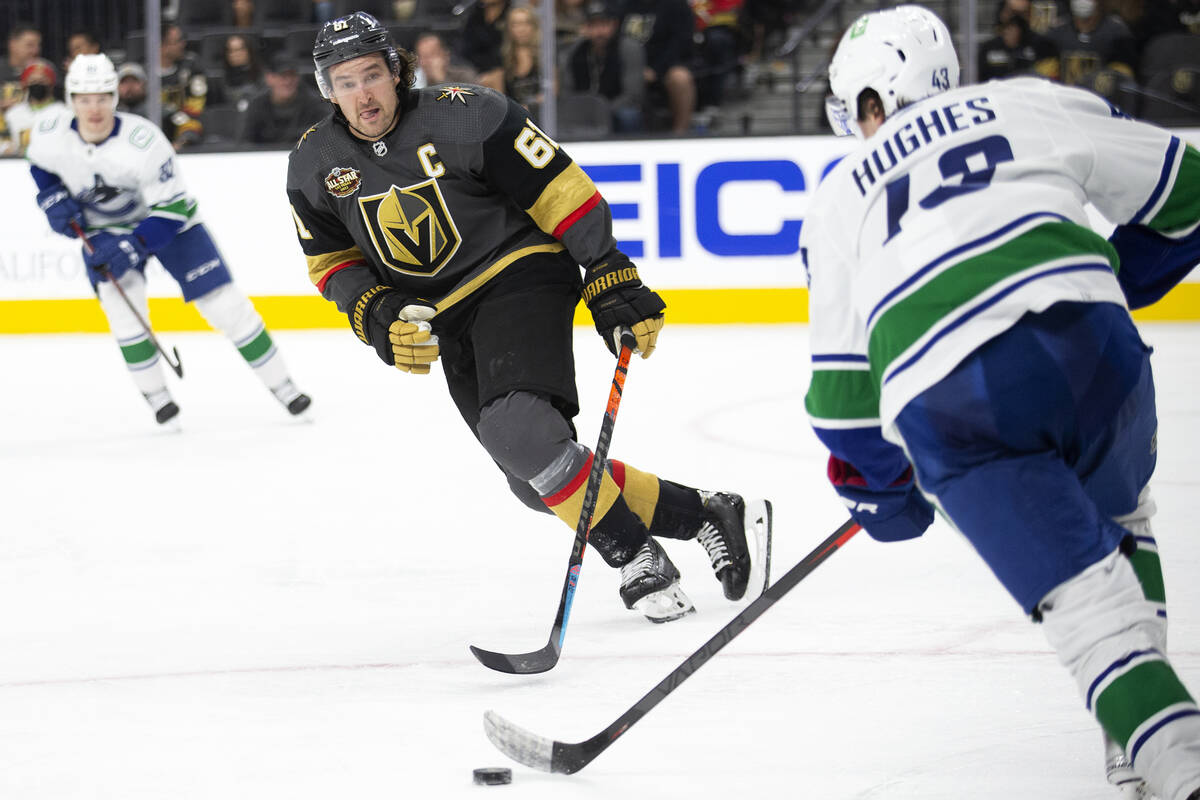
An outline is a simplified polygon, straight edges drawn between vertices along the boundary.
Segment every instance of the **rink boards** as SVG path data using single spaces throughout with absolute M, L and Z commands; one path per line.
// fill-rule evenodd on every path
M 807 321 L 807 295 L 797 242 L 810 197 L 824 174 L 853 146 L 853 141 L 827 137 L 774 137 L 764 138 L 574 143 L 567 147 L 611 204 L 616 236 L 622 248 L 638 262 L 643 276 L 668 302 L 672 323 L 791 323 Z M 184 155 L 177 159 L 201 212 L 240 285 L 251 295 L 269 325 L 279 330 L 342 327 L 346 319 L 318 295 L 309 281 L 284 192 L 287 151 L 268 152 Z M 36 192 L 25 161 L 0 159 L 0 180 L 7 190 L 0 198 L 0 333 L 104 331 L 107 327 L 86 279 L 77 244 L 50 231 L 33 198 Z M 207 326 L 195 311 L 181 302 L 175 285 L 155 263 L 148 271 L 153 321 L 159 330 L 204 330 Z M 1200 274 L 1196 273 L 1155 307 L 1138 313 L 1141 320 L 1200 320 Z M 1200 144 L 1200 129 L 1180 129 L 1178 134 Z M 588 322 L 582 308 L 576 322 Z

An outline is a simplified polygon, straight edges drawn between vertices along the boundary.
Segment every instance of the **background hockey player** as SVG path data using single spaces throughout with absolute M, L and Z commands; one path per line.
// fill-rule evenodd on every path
M 1148 787 L 1165 800 L 1200 799 L 1200 711 L 1166 658 L 1165 600 L 1146 487 L 1155 463 L 1156 412 L 1149 356 L 1126 309 L 1158 300 L 1200 260 L 1200 153 L 1167 132 L 1129 119 L 1095 95 L 1034 79 L 1016 79 L 957 89 L 958 63 L 947 28 L 925 8 L 903 6 L 862 16 L 845 32 L 831 65 L 830 121 L 839 133 L 856 133 L 865 141 L 820 184 L 800 239 L 810 284 L 813 377 L 806 404 L 815 428 L 830 449 L 829 476 L 856 520 L 877 540 L 901 540 L 922 534 L 938 508 L 968 539 L 1017 602 L 1042 628 L 1111 742 L 1111 780 L 1138 794 Z M 1118 226 L 1109 241 L 1089 229 L 1083 202 L 1089 201 Z
M 553 511 L 574 530 L 580 515 L 592 452 L 576 441 L 572 419 L 577 412 L 571 321 L 581 293 L 580 264 L 587 270 L 585 297 L 610 350 L 618 327 L 631 327 L 643 358 L 652 354 L 663 319 L 664 303 L 640 282 L 635 266 L 616 248 L 608 206 L 578 165 L 531 121 L 523 108 L 495 92 L 476 86 L 441 86 L 412 91 L 413 63 L 372 16 L 360 12 L 328 22 L 317 35 L 314 58 L 320 92 L 333 103 L 333 115 L 307 131 L 290 157 L 287 188 L 310 277 L 321 293 L 347 315 L 355 334 L 387 364 L 413 374 L 425 374 L 440 357 L 452 400 L 484 448 L 503 470 L 514 493 L 531 508 Z M 729 599 L 744 597 L 752 564 L 744 524 L 766 537 L 769 523 L 765 503 L 746 505 L 737 494 L 698 492 L 613 460 L 601 486 L 589 541 L 609 565 L 621 568 L 621 600 L 657 622 L 676 618 L 694 609 L 679 585 L 679 573 L 653 536 L 700 540 Z
M 132 377 L 161 424 L 176 416 L 179 410 L 169 394 L 158 353 L 141 321 L 147 319 L 144 267 L 153 254 L 181 287 L 184 300 L 194 303 L 206 320 L 229 338 L 260 379 L 291 414 L 300 414 L 310 405 L 310 398 L 296 389 L 280 354 L 250 300 L 233 284 L 230 272 L 197 212 L 197 203 L 187 192 L 172 147 L 159 129 L 144 118 L 116 111 L 118 77 L 107 55 L 77 55 L 64 81 L 68 107 L 59 112 L 44 112 L 35 126 L 27 154 L 38 190 L 37 200 L 54 231 L 75 239 L 75 224 L 87 231 L 91 247 L 83 250 L 88 274 Z M 116 279 L 142 315 L 140 321 L 110 283 Z

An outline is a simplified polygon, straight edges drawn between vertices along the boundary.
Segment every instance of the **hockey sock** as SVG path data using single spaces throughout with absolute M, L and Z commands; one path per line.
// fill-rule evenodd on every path
M 698 490 L 640 471 L 618 461 L 612 461 L 614 477 L 622 488 L 622 494 L 653 536 L 683 540 L 695 539 L 702 522 L 703 502 Z
M 223 285 L 196 299 L 196 307 L 211 325 L 225 334 L 234 344 L 242 356 L 262 382 L 277 395 L 285 391 L 290 379 L 285 362 L 278 352 L 259 314 L 247 297 L 233 283 Z
M 171 400 L 166 388 L 166 381 L 158 351 L 150 339 L 149 333 L 109 281 L 101 281 L 97 286 L 97 295 L 110 327 L 136 386 L 156 410 Z M 139 309 L 143 319 L 148 318 L 148 312 L 145 281 L 141 273 L 131 269 L 120 278 L 121 286 L 132 304 Z
M 1148 485 L 1139 493 L 1137 509 L 1131 514 L 1114 518 L 1115 522 L 1130 531 L 1135 548 L 1130 547 L 1129 558 L 1147 601 L 1153 604 L 1160 622 L 1161 637 L 1157 644 L 1160 650 L 1165 653 L 1167 644 L 1167 618 L 1165 585 L 1157 546 L 1150 520 L 1157 510 Z
M 602 476 L 592 520 L 589 540 L 610 566 L 620 566 L 628 562 L 645 541 L 646 528 L 621 496 L 621 491 L 609 470 L 605 470 Z M 551 511 L 573 529 L 578 525 L 594 456 L 588 449 L 580 446 L 571 450 L 575 461 L 557 488 L 542 496 L 542 500 Z
M 650 528 L 660 497 L 660 481 L 655 475 L 641 471 L 615 459 L 610 459 L 609 466 L 614 478 L 631 510 L 635 513 L 646 527 Z
M 1149 602 L 1128 558 L 1116 551 L 1051 591 L 1039 605 L 1046 637 L 1077 682 L 1086 703 L 1110 738 L 1123 747 L 1135 770 L 1160 797 L 1176 797 L 1200 780 L 1200 710 L 1174 671 L 1164 651 L 1158 649 L 1162 627 L 1154 603 Z
M 594 519 L 587 539 L 601 555 L 610 567 L 620 567 L 630 562 L 648 539 L 648 533 L 638 516 L 634 514 L 621 495 L 617 495 L 613 503 L 600 520 Z

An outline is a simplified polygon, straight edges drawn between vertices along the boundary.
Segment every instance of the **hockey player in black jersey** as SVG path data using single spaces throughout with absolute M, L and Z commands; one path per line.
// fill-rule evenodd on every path
M 442 85 L 412 91 L 413 63 L 372 16 L 359 12 L 327 22 L 317 35 L 314 51 L 317 82 L 334 113 L 306 132 L 290 156 L 287 190 L 311 280 L 348 317 L 355 334 L 387 364 L 422 375 L 440 358 L 451 398 L 483 447 L 505 473 L 512 491 L 531 508 L 554 513 L 574 529 L 579 519 L 592 453 L 577 441 L 572 420 L 578 410 L 572 346 L 573 312 L 582 295 L 608 348 L 615 351 L 614 333 L 631 328 L 643 359 L 651 355 L 664 320 L 662 299 L 642 284 L 632 261 L 615 247 L 609 208 L 583 170 L 510 99 L 477 85 Z M 612 460 L 603 479 L 588 540 L 610 566 L 621 568 L 621 600 L 654 621 L 673 620 L 695 609 L 679 586 L 679 573 L 654 537 L 698 540 L 705 548 L 728 599 L 745 597 L 753 569 L 762 574 L 749 551 L 770 534 L 768 502 L 747 503 L 735 493 L 697 491 Z

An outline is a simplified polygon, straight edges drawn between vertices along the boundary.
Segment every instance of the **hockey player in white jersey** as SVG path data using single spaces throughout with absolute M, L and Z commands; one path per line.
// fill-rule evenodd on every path
M 1166 131 L 1130 119 L 1093 94 L 1027 77 L 958 89 L 958 61 L 946 26 L 923 7 L 903 6 L 862 16 L 845 32 L 830 66 L 830 120 L 836 131 L 864 139 L 829 175 L 815 193 L 800 241 L 809 281 L 813 378 L 805 403 L 816 432 L 831 451 L 828 475 L 854 517 L 875 539 L 891 541 L 922 535 L 937 509 L 968 539 L 1023 610 L 1038 622 L 1108 738 L 1112 781 L 1134 796 L 1153 793 L 1164 800 L 1200 800 L 1200 711 L 1167 658 L 1165 595 L 1151 521 L 1148 481 L 1155 465 L 1156 412 L 1149 356 L 1127 309 L 1155 302 L 1200 262 L 1200 153 Z M 1089 229 L 1083 203 L 1090 202 L 1118 227 L 1108 240 Z
M 90 246 L 83 249 L 88 274 L 133 378 L 161 424 L 175 417 L 179 410 L 168 391 L 159 355 L 142 321 L 148 318 L 144 267 L 152 254 L 179 284 L 185 301 L 194 303 L 206 320 L 229 338 L 260 379 L 292 415 L 302 414 L 312 401 L 296 388 L 258 312 L 236 284 L 197 212 L 197 205 L 183 182 L 172 147 L 160 130 L 146 119 L 116 110 L 118 81 L 116 71 L 106 55 L 80 55 L 73 60 L 64 84 L 68 108 L 42 115 L 35 126 L 26 156 L 39 191 L 37 200 L 54 231 L 74 239 L 77 226 L 87 232 Z M 140 308 L 140 320 L 111 283 L 116 279 L 134 306 Z

